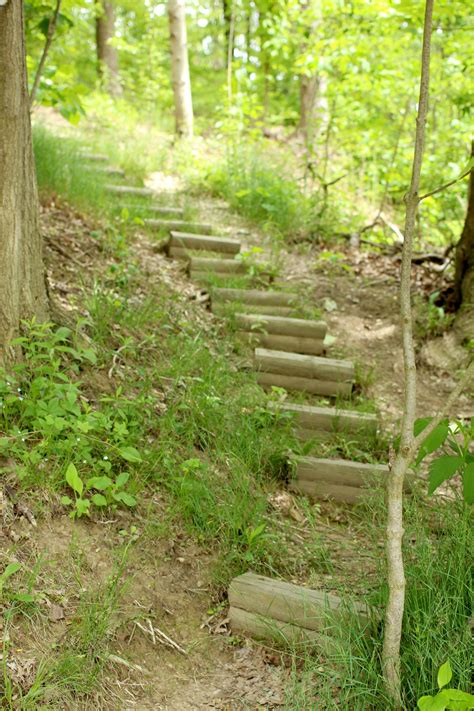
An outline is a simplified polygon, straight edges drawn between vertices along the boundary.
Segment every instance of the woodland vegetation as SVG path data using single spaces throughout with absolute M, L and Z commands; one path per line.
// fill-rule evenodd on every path
M 0 587 L 3 639 L 1 705 L 9 709 L 170 708 L 223 708 L 348 709 L 472 709 L 472 505 L 474 501 L 474 140 L 472 129 L 474 99 L 473 20 L 468 3 L 401 0 L 220 0 L 206 3 L 193 0 L 0 0 L 0 505 L 3 518 Z M 260 388 L 242 339 L 242 314 L 229 303 L 211 315 L 221 287 L 283 292 L 273 305 L 312 323 L 324 319 L 334 331 L 317 353 L 356 362 L 349 398 L 297 394 L 295 404 L 379 414 L 379 434 L 363 444 L 354 436 L 299 440 L 285 387 Z M 371 612 L 365 635 L 359 622 L 333 624 L 331 649 L 281 642 L 261 647 L 233 633 L 227 614 L 229 583 L 248 571 L 341 595 L 352 611 L 360 598 Z M 388 467 L 386 490 L 353 507 L 291 493 L 299 458 L 313 456 Z M 241 236 L 246 248 L 223 274 L 207 274 L 198 288 L 170 258 L 172 246 L 217 230 L 231 252 Z M 362 332 L 384 323 L 375 341 Z

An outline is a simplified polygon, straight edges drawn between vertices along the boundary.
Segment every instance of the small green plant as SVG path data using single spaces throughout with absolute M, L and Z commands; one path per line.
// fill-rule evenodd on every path
M 129 507 L 133 507 L 137 503 L 135 497 L 123 490 L 129 478 L 129 472 L 121 472 L 114 481 L 106 475 L 91 477 L 85 483 L 80 476 L 74 464 L 70 463 L 66 471 L 65 477 L 68 484 L 75 494 L 74 500 L 67 496 L 61 497 L 61 504 L 68 506 L 75 506 L 70 515 L 73 519 L 89 513 L 91 504 L 99 508 L 103 508 L 115 503 L 122 503 Z M 90 494 L 90 498 L 86 498 L 86 494 Z
M 417 707 L 421 711 L 443 711 L 447 709 L 454 711 L 468 711 L 474 708 L 474 695 L 452 688 L 446 688 L 452 678 L 452 669 L 448 659 L 438 670 L 437 680 L 439 691 L 436 696 L 427 695 L 423 696 L 418 700 Z
M 430 463 L 428 493 L 432 494 L 442 483 L 458 475 L 462 478 L 463 488 L 463 497 L 466 503 L 474 504 L 474 455 L 471 450 L 474 433 L 474 417 L 468 425 L 459 420 L 451 421 L 447 419 L 442 420 L 422 444 L 416 463 L 418 464 L 428 455 L 440 449 L 444 452 Z M 417 420 L 415 427 L 415 434 L 420 433 L 430 422 L 431 418 Z
M 422 339 L 426 339 L 441 335 L 449 328 L 453 321 L 453 315 L 447 314 L 442 306 L 438 306 L 436 302 L 439 296 L 439 292 L 433 292 L 427 301 L 419 297 L 414 301 L 415 323 L 418 335 Z

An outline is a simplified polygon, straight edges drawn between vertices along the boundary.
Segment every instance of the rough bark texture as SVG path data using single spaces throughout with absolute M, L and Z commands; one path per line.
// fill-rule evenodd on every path
M 454 294 L 455 304 L 458 309 L 458 315 L 456 319 L 456 330 L 461 339 L 465 338 L 474 339 L 474 333 L 474 167 L 470 173 L 467 211 L 464 225 L 460 240 L 456 248 Z M 474 140 L 472 146 L 472 155 L 474 158 Z
M 386 687 L 396 709 L 402 708 L 400 680 L 400 647 L 405 598 L 405 579 L 402 547 L 403 535 L 403 489 L 405 476 L 414 454 L 414 426 L 416 410 L 416 367 L 412 325 L 411 290 L 411 265 L 416 216 L 419 203 L 419 187 L 424 145 L 426 119 L 428 110 L 429 78 L 433 0 L 426 0 L 419 99 L 416 125 L 415 146 L 410 187 L 406 197 L 406 210 L 401 275 L 400 298 L 404 364 L 404 406 L 401 435 L 399 448 L 391 467 L 388 483 L 386 544 L 389 596 L 386 611 L 382 661 Z
M 170 26 L 171 55 L 172 80 L 175 105 L 175 129 L 176 135 L 191 138 L 193 134 L 193 112 L 187 41 L 185 0 L 169 0 L 168 5 L 169 22 Z
M 108 0 L 96 0 L 97 11 L 96 20 L 96 44 L 99 76 L 103 79 L 108 92 L 111 96 L 116 97 L 120 96 L 122 92 L 119 77 L 119 72 L 118 53 L 116 48 L 110 44 L 110 40 L 115 36 L 115 15 L 112 3 Z
M 14 358 L 15 352 L 9 343 L 18 335 L 21 320 L 33 318 L 44 319 L 47 315 L 47 299 L 42 260 L 42 246 L 38 218 L 38 201 L 32 148 L 23 24 L 23 0 L 8 0 L 6 5 L 0 5 L 0 362 L 7 363 Z

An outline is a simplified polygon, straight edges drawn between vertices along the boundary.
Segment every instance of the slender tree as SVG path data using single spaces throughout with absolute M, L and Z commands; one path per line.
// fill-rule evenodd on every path
M 468 336 L 472 338 L 474 334 L 474 165 L 471 169 L 469 180 L 467 212 L 460 240 L 456 248 L 455 263 L 454 298 L 458 314 L 456 321 L 456 327 L 462 337 Z M 474 141 L 472 141 L 471 157 L 474 162 Z
M 61 0 L 56 0 L 56 5 L 53 14 L 49 20 L 45 43 L 41 57 L 38 66 L 30 95 L 30 106 L 33 106 L 36 96 L 43 71 L 48 54 L 53 40 L 59 15 L 61 6 Z
M 98 72 L 109 94 L 114 97 L 120 96 L 122 92 L 119 76 L 119 69 L 118 54 L 117 50 L 110 41 L 115 35 L 115 16 L 114 7 L 110 0 L 96 0 L 96 43 L 98 67 Z
M 23 21 L 23 0 L 0 0 L 0 361 L 4 364 L 11 362 L 16 355 L 10 341 L 18 335 L 21 321 L 35 316 L 43 320 L 47 315 L 47 298 L 43 268 L 41 238 L 39 229 L 38 202 L 32 146 L 26 66 Z
M 175 106 L 175 129 L 177 135 L 191 138 L 193 134 L 193 111 L 187 40 L 185 0 L 168 0 L 168 10 L 170 31 L 172 80 Z

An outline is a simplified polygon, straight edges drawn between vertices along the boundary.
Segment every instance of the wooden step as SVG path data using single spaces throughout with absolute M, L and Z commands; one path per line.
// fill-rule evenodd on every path
M 126 186 L 120 185 L 108 184 L 104 186 L 106 191 L 112 194 L 120 195 L 124 195 L 136 197 L 152 197 L 155 192 L 150 189 L 142 187 Z
M 190 274 L 193 272 L 203 275 L 208 273 L 227 274 L 245 274 L 247 270 L 246 265 L 237 260 L 230 261 L 221 259 L 193 257 L 189 261 L 188 270 Z
M 238 331 L 237 336 L 252 346 L 259 346 L 266 349 L 271 349 L 281 351 L 311 355 L 321 355 L 324 351 L 324 341 L 315 339 L 273 334 L 268 334 L 251 331 Z
M 368 464 L 338 459 L 323 459 L 311 457 L 300 457 L 297 464 L 296 477 L 290 484 L 290 488 L 299 493 L 305 493 L 313 499 L 331 499 L 343 503 L 357 503 L 367 495 L 367 488 L 376 488 L 385 487 L 389 469 L 387 465 Z
M 109 162 L 109 157 L 104 154 L 96 153 L 89 151 L 80 151 L 79 155 L 81 159 L 93 162 Z
M 296 390 L 314 394 L 333 396 L 341 395 L 346 396 L 351 394 L 354 377 L 354 366 L 352 362 L 294 353 L 289 353 L 261 348 L 256 348 L 254 361 L 257 372 L 257 382 L 265 387 L 277 386 L 290 390 Z
M 125 173 L 123 169 L 111 166 L 92 166 L 87 170 L 93 172 L 110 176 L 125 177 Z
M 242 305 L 235 303 L 235 307 L 240 309 L 245 308 L 246 312 L 253 313 L 260 315 L 290 316 L 295 313 L 295 309 L 291 307 L 280 306 L 248 304 Z M 211 311 L 216 314 L 220 314 L 227 315 L 229 305 L 232 305 L 232 302 L 220 302 L 222 303 L 211 302 Z
M 212 231 L 212 227 L 211 224 L 190 222 L 182 220 L 172 220 L 147 218 L 143 220 L 144 224 L 149 227 L 167 231 L 179 231 L 183 233 L 197 233 L 200 235 L 210 235 Z
M 348 435 L 352 438 L 361 439 L 372 438 L 376 436 L 378 424 L 377 416 L 374 414 L 328 407 L 323 407 L 284 402 L 282 403 L 269 403 L 270 409 L 289 414 L 294 416 L 298 436 L 305 440 L 320 435 L 340 434 Z
M 270 334 L 298 337 L 320 340 L 324 340 L 327 330 L 327 323 L 320 321 L 292 318 L 284 318 L 276 316 L 257 315 L 247 314 L 235 314 L 236 321 L 241 330 L 253 332 L 262 332 Z
M 230 255 L 231 258 L 240 251 L 240 242 L 230 238 L 172 231 L 168 245 L 168 252 L 170 256 L 179 256 L 172 254 L 171 249 L 193 250 L 203 250 L 213 252 L 219 252 L 225 255 Z
M 215 302 L 230 302 L 246 304 L 257 306 L 273 306 L 290 308 L 297 299 L 297 295 L 274 291 L 264 291 L 253 289 L 216 288 L 212 290 L 211 298 Z
M 208 252 L 216 251 L 215 246 L 211 249 L 206 250 L 202 250 L 198 248 L 189 249 L 181 247 L 171 247 L 168 242 L 167 252 L 168 256 L 177 259 L 181 259 L 189 261 L 192 257 L 192 251 L 210 251 Z M 222 252 L 221 251 L 220 255 L 222 259 L 231 260 L 235 259 L 235 254 Z
M 182 208 L 161 206 L 146 204 L 124 204 L 122 207 L 130 211 L 147 211 L 161 216 L 165 216 L 169 215 L 181 219 L 184 215 L 184 211 Z
M 319 641 L 327 643 L 335 623 L 343 624 L 348 615 L 353 615 L 358 618 L 362 627 L 368 627 L 368 612 L 367 607 L 359 603 L 350 608 L 344 605 L 340 597 L 333 594 L 306 588 L 252 573 L 246 573 L 237 577 L 231 582 L 228 595 L 230 607 L 229 616 L 233 631 L 246 633 L 258 638 L 285 639 L 292 642 L 299 641 Z

